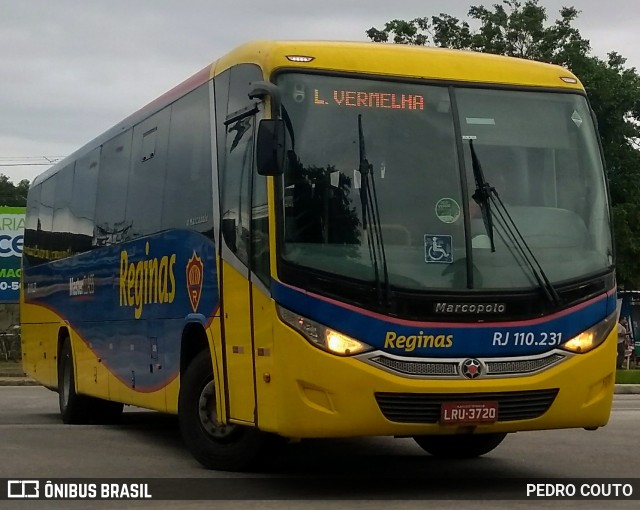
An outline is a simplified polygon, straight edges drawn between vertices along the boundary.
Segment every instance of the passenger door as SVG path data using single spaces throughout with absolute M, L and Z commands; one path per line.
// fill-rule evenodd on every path
M 236 422 L 256 423 L 255 364 L 254 340 L 252 323 L 251 244 L 251 211 L 254 158 L 254 144 L 258 109 L 256 103 L 248 98 L 249 84 L 260 79 L 259 69 L 252 65 L 231 67 L 228 80 L 228 105 L 223 109 L 217 101 L 218 145 L 222 148 L 224 142 L 224 159 L 219 166 L 221 170 L 220 181 L 221 200 L 220 204 L 221 238 L 220 248 L 221 310 L 226 380 L 227 414 Z M 216 95 L 225 93 L 225 84 L 220 76 L 216 81 Z M 226 109 L 225 118 L 220 114 Z M 224 123 L 224 131 L 219 127 Z

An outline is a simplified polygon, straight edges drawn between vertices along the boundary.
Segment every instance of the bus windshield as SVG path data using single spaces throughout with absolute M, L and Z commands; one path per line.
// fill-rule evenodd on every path
M 288 157 L 280 191 L 283 202 L 281 258 L 293 266 L 377 284 L 384 274 L 391 288 L 413 291 L 456 290 L 532 289 L 541 285 L 523 247 L 530 250 L 551 284 L 573 281 L 610 269 L 612 262 L 609 212 L 603 167 L 596 135 L 587 101 L 580 94 L 431 85 L 285 72 L 277 77 L 284 113 L 289 129 Z M 494 211 L 489 224 L 476 194 L 478 167 L 488 185 L 497 192 L 518 233 L 513 233 L 504 217 Z

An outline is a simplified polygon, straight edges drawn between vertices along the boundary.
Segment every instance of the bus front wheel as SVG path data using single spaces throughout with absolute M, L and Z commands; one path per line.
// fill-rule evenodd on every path
M 260 469 L 270 460 L 283 440 L 277 436 L 260 431 L 256 428 L 222 423 L 216 417 L 216 393 L 210 351 L 205 349 L 194 358 L 187 368 L 181 379 L 178 407 L 179 423 L 184 442 L 191 453 L 203 466 L 209 469 L 232 471 L 244 471 Z
M 492 433 L 488 434 L 443 435 L 435 435 L 415 436 L 414 439 L 419 446 L 428 453 L 438 458 L 451 459 L 465 459 L 477 457 L 485 454 L 496 448 L 503 440 L 506 436 L 506 433 Z

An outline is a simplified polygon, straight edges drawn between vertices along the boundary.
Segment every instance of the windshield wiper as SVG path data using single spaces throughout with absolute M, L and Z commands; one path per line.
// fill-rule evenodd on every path
M 560 305 L 560 297 L 511 216 L 507 208 L 501 199 L 496 189 L 485 180 L 481 165 L 471 139 L 469 142 L 474 176 L 476 183 L 476 189 L 472 197 L 477 202 L 481 209 L 484 222 L 490 241 L 492 252 L 495 252 L 495 247 L 493 233 L 493 224 L 492 209 L 494 207 L 499 219 L 498 223 L 511 243 L 517 250 L 522 258 L 526 263 L 547 299 L 555 305 Z
M 359 163 L 359 171 L 361 178 L 360 196 L 362 207 L 362 218 L 363 228 L 367 233 L 369 251 L 374 271 L 375 280 L 379 301 L 382 302 L 389 299 L 390 293 L 388 271 L 385 250 L 382 235 L 377 197 L 372 167 L 367 159 L 362 124 L 362 115 L 358 114 Z M 382 266 L 383 280 L 381 283 L 380 277 L 379 260 Z
M 487 183 L 471 139 L 469 141 L 472 160 L 472 166 L 476 187 L 472 197 L 480 208 L 482 217 L 490 242 L 491 251 L 495 253 L 494 231 L 491 207 L 491 186 Z

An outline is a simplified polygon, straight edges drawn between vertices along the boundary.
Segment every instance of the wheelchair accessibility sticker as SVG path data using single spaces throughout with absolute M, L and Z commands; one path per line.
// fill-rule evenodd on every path
M 449 264 L 453 262 L 452 236 L 448 235 L 442 235 L 424 234 L 425 254 L 425 262 L 430 263 L 444 263 Z

